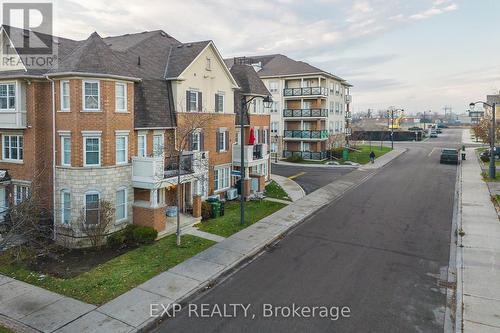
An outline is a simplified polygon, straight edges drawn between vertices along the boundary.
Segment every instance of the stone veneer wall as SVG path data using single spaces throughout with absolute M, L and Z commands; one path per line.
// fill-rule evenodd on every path
M 127 219 L 118 223 L 113 223 L 110 232 L 114 232 L 123 228 L 128 224 L 133 223 L 133 209 L 132 204 L 134 200 L 134 193 L 132 185 L 132 165 L 118 166 L 90 168 L 74 168 L 56 167 L 56 219 L 55 223 L 56 233 L 56 242 L 67 247 L 84 247 L 89 245 L 88 239 L 79 231 L 78 224 L 78 220 L 84 205 L 84 194 L 88 191 L 99 191 L 101 199 L 107 200 L 114 204 L 116 201 L 116 191 L 123 187 L 127 189 Z M 63 225 L 61 222 L 61 190 L 69 190 L 71 195 L 71 211 L 72 219 L 70 225 Z

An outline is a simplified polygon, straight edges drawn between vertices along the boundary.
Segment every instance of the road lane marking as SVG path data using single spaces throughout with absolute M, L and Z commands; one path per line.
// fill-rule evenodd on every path
M 303 175 L 307 173 L 305 172 L 300 172 L 300 173 L 287 177 L 290 179 L 294 179 Z
M 435 146 L 428 155 L 429 158 L 435 150 L 436 148 Z

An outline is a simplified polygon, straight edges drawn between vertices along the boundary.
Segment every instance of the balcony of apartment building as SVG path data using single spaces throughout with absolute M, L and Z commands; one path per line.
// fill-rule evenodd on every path
M 6 82 L 0 82 L 0 128 L 5 129 L 19 129 L 26 128 L 27 123 L 26 120 L 26 112 L 27 108 L 26 103 L 26 94 L 27 84 L 20 81 L 10 81 Z
M 306 120 L 319 119 L 326 119 L 328 116 L 328 110 L 326 106 L 326 101 L 319 99 L 315 99 L 313 100 L 287 100 L 285 103 L 285 108 L 283 111 L 283 117 L 285 121 L 290 121 L 302 119 Z
M 285 87 L 283 91 L 283 95 L 285 99 L 292 98 L 302 97 L 309 98 L 307 97 L 326 98 L 328 95 L 328 89 L 326 83 L 326 79 L 319 77 L 314 78 L 301 78 L 285 79 Z
M 268 145 L 263 143 L 251 145 L 244 145 L 243 149 L 244 151 L 244 163 L 245 167 L 251 167 L 260 164 L 269 159 Z M 235 143 L 232 148 L 232 160 L 235 165 L 241 165 L 241 145 Z
M 328 153 L 326 145 L 326 142 L 305 142 L 285 142 L 285 146 L 283 152 L 283 157 L 288 158 L 294 156 L 300 157 L 307 160 L 323 160 L 328 158 Z
M 285 127 L 283 138 L 286 141 L 322 141 L 328 139 L 328 131 L 325 129 L 326 123 L 324 120 L 317 119 L 319 120 L 311 121 L 302 120 L 298 121 L 285 121 Z
M 137 188 L 150 189 L 164 187 L 170 185 L 177 185 L 178 175 L 180 175 L 181 183 L 186 182 L 197 175 L 208 171 L 208 151 L 194 152 L 184 153 L 181 157 L 179 167 L 178 156 L 166 157 L 162 155 L 157 156 L 133 157 L 132 162 L 132 174 L 133 186 Z

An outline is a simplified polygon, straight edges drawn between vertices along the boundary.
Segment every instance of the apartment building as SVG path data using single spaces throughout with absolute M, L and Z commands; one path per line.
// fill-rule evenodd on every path
M 85 246 L 88 242 L 82 230 L 83 225 L 97 223 L 100 201 L 105 200 L 115 204 L 115 219 L 111 231 L 118 230 L 131 223 L 153 227 L 161 233 L 174 229 L 174 224 L 165 215 L 167 206 L 177 206 L 184 219 L 191 222 L 200 216 L 201 200 L 215 194 L 222 196 L 234 185 L 235 178 L 231 176 L 233 163 L 233 145 L 236 139 L 234 96 L 240 88 L 213 43 L 209 41 L 182 43 L 161 30 L 103 38 L 96 33 L 81 41 L 53 37 L 54 47 L 58 47 L 60 61 L 53 68 L 43 71 L 25 68 L 0 71 L 0 205 L 4 211 L 36 192 L 41 194 L 48 212 L 53 218 L 56 242 L 73 247 Z M 189 144 L 181 149 L 178 136 L 191 120 L 201 114 L 211 114 L 211 120 L 190 133 Z M 3 42 L 13 33 L 29 34 L 23 30 L 4 26 L 0 32 Z M 176 200 L 177 192 L 182 198 L 179 206 Z
M 271 152 L 281 157 L 300 156 L 305 159 L 320 160 L 327 158 L 328 149 L 344 146 L 346 135 L 349 135 L 348 120 L 350 116 L 349 105 L 351 101 L 351 96 L 349 91 L 351 86 L 346 80 L 304 62 L 295 60 L 280 54 L 269 55 L 238 58 L 234 61 L 244 62 L 253 66 L 272 95 L 273 103 L 270 111 L 271 117 L 270 129 L 271 135 Z

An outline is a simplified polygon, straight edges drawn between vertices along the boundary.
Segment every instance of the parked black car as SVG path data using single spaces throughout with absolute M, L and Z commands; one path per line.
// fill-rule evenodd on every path
M 445 148 L 441 150 L 440 163 L 442 164 L 449 163 L 454 164 L 458 164 L 459 162 L 459 153 L 457 149 L 449 148 Z

